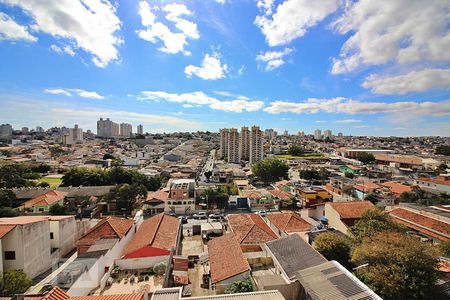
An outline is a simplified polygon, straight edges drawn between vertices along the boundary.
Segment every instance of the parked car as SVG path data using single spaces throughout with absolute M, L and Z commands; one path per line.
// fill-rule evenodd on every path
M 210 214 L 209 217 L 210 219 L 219 220 L 223 218 L 223 215 L 221 213 L 215 212 L 217 213 Z
M 169 215 L 175 217 L 177 216 L 175 212 L 171 211 L 170 213 L 169 211 Z
M 181 224 L 187 224 L 188 222 L 188 217 L 186 216 L 179 216 L 178 218 L 181 222 Z
M 267 215 L 267 211 L 264 210 L 256 212 L 256 214 L 258 214 L 262 217 L 268 216 Z
M 195 219 L 199 219 L 199 220 L 203 219 L 207 219 L 208 218 L 208 214 L 207 216 L 206 212 L 198 212 L 198 213 L 193 215 L 194 220 Z

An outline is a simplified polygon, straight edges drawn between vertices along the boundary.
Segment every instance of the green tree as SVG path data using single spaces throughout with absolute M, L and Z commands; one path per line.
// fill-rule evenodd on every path
M 39 173 L 47 173 L 51 171 L 51 166 L 47 164 L 38 164 L 37 165 L 33 165 L 29 168 L 34 172 Z
M 446 145 L 440 145 L 442 146 L 438 146 L 435 151 L 435 154 L 446 155 L 446 156 L 450 156 L 450 146 Z
M 17 198 L 15 194 L 12 190 L 0 190 L 0 207 L 12 207 L 14 202 L 18 199 Z
M 364 152 L 359 152 L 357 155 L 357 160 L 358 160 L 364 163 L 364 164 L 368 164 L 374 162 L 376 160 L 374 155 L 370 153 Z
M 288 172 L 289 168 L 286 163 L 276 158 L 267 158 L 267 159 L 259 161 L 252 165 L 252 173 L 265 183 L 268 184 L 284 178 L 287 179 L 288 177 Z
M 304 153 L 303 149 L 300 145 L 296 144 L 291 144 L 288 148 L 288 154 L 294 156 L 300 156 Z
M 299 174 L 300 178 L 311 181 L 312 180 L 320 180 L 321 178 L 321 176 L 317 170 L 313 169 L 307 169 L 305 170 L 300 170 Z
M 361 243 L 364 238 L 370 238 L 376 235 L 381 232 L 403 232 L 406 230 L 402 226 L 394 222 L 388 214 L 377 207 L 373 207 L 372 209 L 369 209 L 364 212 L 361 217 L 353 226 L 349 228 L 349 231 L 354 238 L 357 243 Z
M 240 293 L 253 292 L 254 290 L 253 283 L 252 285 L 251 279 L 245 279 L 247 280 L 238 281 L 232 284 L 232 285 L 225 289 L 225 294 L 231 294 Z
M 400 194 L 399 201 L 405 203 L 414 203 L 418 201 L 419 199 L 418 194 L 412 191 L 410 192 L 404 192 Z
M 351 197 L 354 198 L 357 196 L 356 191 L 352 185 L 345 185 L 342 189 L 342 193 Z
M 32 285 L 32 281 L 28 277 L 22 270 L 11 269 L 4 272 L 2 276 L 0 276 L 0 288 L 3 295 L 11 296 L 15 294 L 23 294 Z
M 348 178 L 353 179 L 354 178 L 354 174 L 350 172 L 345 172 L 344 175 L 347 179 Z
M 210 207 L 214 205 L 218 208 L 225 208 L 228 202 L 229 195 L 226 192 L 214 190 L 215 189 L 207 188 L 209 189 L 205 189 L 202 195 L 206 200 L 207 197 L 208 203 Z
M 17 211 L 10 207 L 0 207 L 0 218 L 7 217 L 14 217 L 18 216 L 18 215 Z
M 117 210 L 124 210 L 131 213 L 136 206 L 139 200 L 144 199 L 147 195 L 147 190 L 145 186 L 141 184 L 134 183 L 130 185 L 126 183 L 125 184 L 121 184 L 112 189 L 107 196 L 107 200 L 110 202 L 115 201 L 117 204 Z
M 35 184 L 29 179 L 35 179 L 39 177 L 38 173 L 34 175 L 30 169 L 21 164 L 8 164 L 6 165 L 0 166 L 0 188 L 10 188 L 31 186 Z
M 446 257 L 450 257 L 450 240 L 446 240 L 448 241 L 441 242 L 439 245 L 440 250 L 442 251 L 442 255 Z
M 373 204 L 377 204 L 379 201 L 378 197 L 373 193 L 371 193 L 367 194 L 364 198 L 364 200 L 372 202 Z
M 49 214 L 52 215 L 68 215 L 68 208 L 65 206 L 61 205 L 57 203 L 53 205 L 52 205 L 49 210 Z
M 383 232 L 376 235 L 371 239 L 365 239 L 362 244 L 355 248 L 352 257 L 352 261 L 356 264 L 365 265 L 357 269 L 356 275 L 385 300 L 394 299 L 427 299 L 435 291 L 435 284 L 440 275 L 438 270 L 439 262 L 439 252 L 436 248 L 408 235 L 390 232 Z
M 109 153 L 105 153 L 103 157 L 103 160 L 111 159 L 112 160 L 116 159 L 113 155 Z
M 204 174 L 204 175 L 207 179 L 208 181 L 212 175 L 212 172 L 210 171 L 206 171 Z
M 314 246 L 317 251 L 323 255 L 326 259 L 331 260 L 335 260 L 347 267 L 349 267 L 349 263 L 351 256 L 351 240 L 346 236 L 337 232 L 330 231 L 319 234 L 314 241 Z

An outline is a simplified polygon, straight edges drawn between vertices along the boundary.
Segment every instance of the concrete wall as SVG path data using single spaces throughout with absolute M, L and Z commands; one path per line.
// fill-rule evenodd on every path
M 224 293 L 225 289 L 230 286 L 235 282 L 244 280 L 250 277 L 250 272 L 248 271 L 242 273 L 229 278 L 219 282 L 214 285 L 215 293 L 218 294 Z
M 340 216 L 329 204 L 325 204 L 325 215 L 328 219 L 329 225 L 327 226 L 332 227 L 345 234 L 349 233 L 348 232 L 348 229 L 346 225 L 340 220 Z
M 60 220 L 50 221 L 50 232 L 53 233 L 53 238 L 51 241 L 51 248 L 59 249 L 59 256 L 63 257 L 75 248 L 75 244 L 78 239 L 78 233 L 77 222 L 73 216 Z
M 51 267 L 51 255 L 49 220 L 43 220 L 41 221 L 22 225 L 18 225 L 10 232 L 3 237 L 2 242 L 2 252 L 3 268 L 5 271 L 11 269 L 22 269 L 31 278 L 33 278 L 47 270 Z M 5 260 L 4 251 L 15 251 L 16 260 Z
M 155 265 L 163 261 L 167 261 L 169 257 L 169 255 L 165 255 L 167 256 L 157 256 L 149 257 L 137 258 L 119 259 L 115 261 L 115 265 L 119 267 L 122 270 L 135 270 L 152 268 Z

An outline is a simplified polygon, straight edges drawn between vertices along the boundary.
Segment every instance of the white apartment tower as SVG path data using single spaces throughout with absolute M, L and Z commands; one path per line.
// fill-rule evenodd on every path
M 253 126 L 251 127 L 250 136 L 250 164 L 252 164 L 263 159 L 263 134 L 259 127 L 260 126 Z
M 247 161 L 250 159 L 250 132 L 248 128 L 249 127 L 243 127 L 241 128 L 240 141 L 240 159 Z
M 137 133 L 141 135 L 143 135 L 144 130 L 143 129 L 143 125 L 139 124 L 137 127 Z
M 321 131 L 320 129 L 316 129 L 314 132 L 314 139 L 316 140 L 320 140 L 322 137 Z
M 103 118 L 99 118 L 101 119 L 97 122 L 97 136 L 110 138 L 111 137 L 118 137 L 120 134 L 120 126 L 119 124 L 112 121 L 108 118 L 104 121 Z
M 332 139 L 332 131 L 328 129 L 324 131 L 324 139 L 328 138 L 331 139 Z
M 223 128 L 225 129 L 220 129 L 220 157 L 223 159 L 227 159 L 228 155 L 228 129 L 227 129 Z
M 128 138 L 129 137 L 131 137 L 132 133 L 132 125 L 127 123 L 121 123 L 120 126 L 120 136 Z
M 13 136 L 12 135 L 13 130 L 11 125 L 9 124 L 1 124 L 0 127 L 0 138 L 9 139 Z
M 76 123 L 74 126 L 74 128 L 69 128 L 69 138 L 74 144 L 77 143 L 82 143 L 83 141 L 83 132 L 81 127 L 80 129 Z
M 227 144 L 228 148 L 227 155 L 227 161 L 230 163 L 239 163 L 240 161 L 239 140 L 239 134 L 237 129 L 236 128 L 232 128 L 228 130 L 228 140 Z

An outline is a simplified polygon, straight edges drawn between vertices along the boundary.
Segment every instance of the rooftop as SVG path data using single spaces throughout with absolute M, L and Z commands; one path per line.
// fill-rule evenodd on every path
M 267 215 L 267 219 L 273 224 L 280 230 L 286 233 L 309 231 L 311 227 L 311 225 L 297 214 L 295 213 L 272 213 Z
M 227 216 L 228 218 L 230 227 L 237 239 L 240 244 L 261 244 L 278 238 L 276 234 L 272 230 L 264 221 L 259 215 L 255 214 L 232 214 Z
M 370 209 L 374 206 L 370 201 L 354 201 L 352 202 L 334 202 L 326 203 L 326 205 L 329 205 L 340 215 L 341 219 L 356 219 L 361 217 L 365 210 Z

